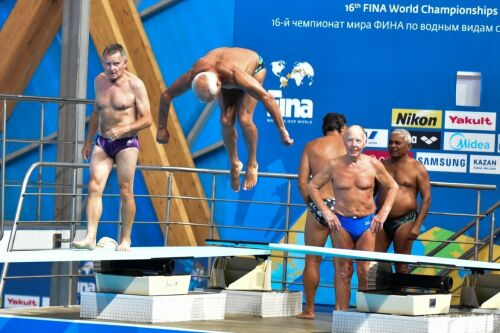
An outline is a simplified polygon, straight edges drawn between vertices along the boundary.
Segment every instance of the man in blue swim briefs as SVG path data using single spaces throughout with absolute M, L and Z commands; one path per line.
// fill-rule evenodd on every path
M 343 138 L 346 154 L 330 160 L 325 166 L 310 182 L 307 187 L 309 196 L 319 209 L 332 232 L 332 243 L 335 248 L 375 251 L 375 233 L 383 228 L 384 223 L 394 203 L 398 190 L 398 185 L 379 161 L 362 153 L 366 143 L 366 133 L 362 127 L 355 125 L 348 128 L 344 133 Z M 352 259 L 334 258 L 335 270 L 335 275 L 334 279 L 337 310 L 344 310 L 349 308 L 351 290 L 350 284 L 353 271 L 353 264 Z M 365 261 L 357 261 L 358 290 L 365 290 L 367 286 L 367 278 L 369 262 Z M 335 198 L 335 212 L 332 212 L 324 202 L 320 190 L 327 182 L 331 182 Z M 378 213 L 373 199 L 375 182 L 387 193 Z
M 99 130 L 92 153 L 92 157 L 90 165 L 90 177 L 88 186 L 87 209 L 87 232 L 84 239 L 72 242 L 75 248 L 93 249 L 96 245 L 97 228 L 102 212 L 102 194 L 108 177 L 112 170 L 113 164 L 116 163 L 118 181 L 120 190 L 122 223 L 121 238 L 117 249 L 121 251 L 129 251 L 131 244 L 131 231 L 136 209 L 133 193 L 133 183 L 139 151 L 138 131 L 150 126 L 152 121 L 148 96 L 143 82 L 136 76 L 126 70 L 127 57 L 124 48 L 118 44 L 109 44 L 102 53 L 104 71 L 97 76 L 94 82 L 95 94 L 95 100 L 94 109 L 89 122 L 87 137 L 82 150 L 83 159 L 88 160 L 94 135 Z
M 427 171 L 423 165 L 408 154 L 411 148 L 411 135 L 407 130 L 401 129 L 397 129 L 391 132 L 388 148 L 390 158 L 382 161 L 383 165 L 399 185 L 398 195 L 385 223 L 384 228 L 377 233 L 376 238 L 376 251 L 382 252 L 386 252 L 392 241 L 395 253 L 410 254 L 414 240 L 419 236 L 422 225 L 431 205 L 431 189 L 429 176 Z M 398 263 L 395 270 L 400 273 L 408 273 L 408 264 L 402 264 Z M 379 206 L 384 202 L 386 194 L 382 189 L 378 194 L 377 199 L 377 205 Z M 421 198 L 420 209 L 418 202 L 418 197 L 419 193 Z
M 243 186 L 243 190 L 250 190 L 256 185 L 258 176 L 257 149 L 258 132 L 253 120 L 253 114 L 257 101 L 261 101 L 272 118 L 280 133 L 282 144 L 291 145 L 293 141 L 285 127 L 279 108 L 273 97 L 262 85 L 266 76 L 266 69 L 262 58 L 253 50 L 235 47 L 223 47 L 212 50 L 194 63 L 190 70 L 181 76 L 161 94 L 158 116 L 158 130 L 156 140 L 160 143 L 167 143 L 169 139 L 169 133 L 167 129 L 168 112 L 173 99 L 192 88 L 195 94 L 200 101 L 207 103 L 217 99 L 221 110 L 220 120 L 224 145 L 228 154 L 231 167 L 231 187 L 236 192 L 240 190 L 240 175 L 243 165 L 238 156 L 237 147 L 237 134 L 235 123 L 237 118 L 243 133 L 248 154 L 247 167 Z
M 346 128 L 346 120 L 344 115 L 336 113 L 328 113 L 324 116 L 322 126 L 323 136 L 315 139 L 307 143 L 303 151 L 299 167 L 298 180 L 299 189 L 304 201 L 308 206 L 304 231 L 304 241 L 305 245 L 316 246 L 324 246 L 331 231 L 316 205 L 310 200 L 307 190 L 307 185 L 311 177 L 314 177 L 324 166 L 331 159 L 345 154 L 345 148 L 343 144 L 342 136 L 343 132 Z M 306 302 L 304 310 L 296 317 L 304 319 L 315 319 L 315 314 L 314 307 L 316 290 L 319 284 L 320 279 L 319 274 L 319 268 L 322 258 L 321 256 L 310 255 L 306 255 L 303 275 L 304 291 Z M 328 207 L 333 210 L 335 201 L 331 182 L 327 182 L 320 190 L 323 200 Z

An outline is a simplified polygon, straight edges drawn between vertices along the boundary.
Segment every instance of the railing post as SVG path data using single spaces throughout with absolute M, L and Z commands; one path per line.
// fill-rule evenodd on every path
M 287 189 L 286 209 L 285 216 L 285 243 L 288 244 L 289 242 L 289 226 L 291 202 L 291 180 L 287 179 L 288 184 Z M 284 251 L 283 256 L 283 262 L 282 285 L 282 291 L 286 291 L 287 275 L 288 257 L 288 253 Z
M 4 232 L 5 212 L 5 178 L 6 156 L 6 130 L 7 104 L 7 100 L 5 99 L 3 100 L 2 121 L 2 150 L 1 175 L 0 194 L 1 198 L 0 211 L 1 209 L 0 216 L 0 222 L 1 226 L 0 235 L 0 240 L 3 239 Z
M 480 217 L 479 218 L 480 212 L 480 207 L 481 195 L 480 190 L 477 190 L 476 203 L 476 211 L 475 226 L 475 230 L 474 243 L 475 241 L 474 248 L 474 260 L 478 260 L 479 237 Z
M 39 161 L 43 161 L 43 153 L 44 145 L 43 141 L 44 135 L 44 126 L 45 108 L 45 104 L 43 101 L 41 104 L 40 127 L 40 143 L 39 147 L 38 154 Z M 37 201 L 37 220 L 39 221 L 41 218 L 41 194 L 42 190 L 43 174 L 42 167 L 40 167 L 38 171 L 38 182 L 37 186 L 38 190 Z
M 168 245 L 169 225 L 170 221 L 171 201 L 173 199 L 171 198 L 172 192 L 172 172 L 168 172 L 168 185 L 167 194 L 166 215 L 166 220 L 165 229 L 164 244 L 165 246 L 169 246 Z
M 488 260 L 489 262 L 493 262 L 494 258 L 493 258 L 495 242 L 494 236 L 495 234 L 495 211 L 492 211 L 491 217 L 490 228 L 490 234 L 489 249 Z
M 216 176 L 212 174 L 212 187 L 211 202 L 210 209 L 209 234 L 209 238 L 213 240 L 214 234 L 215 223 L 214 221 L 215 217 L 215 213 L 216 187 Z

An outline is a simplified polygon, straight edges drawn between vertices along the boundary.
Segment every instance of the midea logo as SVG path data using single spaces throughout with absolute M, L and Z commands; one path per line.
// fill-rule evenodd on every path
M 467 138 L 461 133 L 455 133 L 450 136 L 450 146 L 453 150 L 476 149 L 482 149 L 486 150 L 490 149 L 490 147 L 489 142 L 484 142 L 480 141 L 477 139 L 471 139 Z

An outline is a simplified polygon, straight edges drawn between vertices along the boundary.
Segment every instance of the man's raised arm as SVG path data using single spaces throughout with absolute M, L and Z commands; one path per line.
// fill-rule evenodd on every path
M 158 115 L 158 129 L 156 139 L 157 143 L 168 143 L 169 139 L 169 133 L 167 129 L 168 117 L 169 110 L 171 105 L 172 99 L 184 93 L 190 89 L 191 83 L 193 79 L 193 73 L 191 69 L 176 80 L 176 81 L 161 94 L 160 99 Z

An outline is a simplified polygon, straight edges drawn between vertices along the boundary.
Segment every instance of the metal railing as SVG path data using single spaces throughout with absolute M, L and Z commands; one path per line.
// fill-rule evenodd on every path
M 69 168 L 73 170 L 88 168 L 88 164 L 75 163 L 42 162 L 44 158 L 44 146 L 48 144 L 74 144 L 76 157 L 78 140 L 76 132 L 74 141 L 64 142 L 52 140 L 57 137 L 57 133 L 44 134 L 45 105 L 49 103 L 62 104 L 93 104 L 92 100 L 82 100 L 26 96 L 0 95 L 0 99 L 4 99 L 3 110 L 1 155 L 0 192 L 1 199 L 0 206 L 0 240 L 3 236 L 5 225 L 5 188 L 19 188 L 19 199 L 8 244 L 8 252 L 13 250 L 17 229 L 20 224 L 29 225 L 23 222 L 34 222 L 38 225 L 43 224 L 55 224 L 74 229 L 80 222 L 76 218 L 66 221 L 45 221 L 41 219 L 42 197 L 71 196 L 74 200 L 70 201 L 73 206 L 77 200 L 83 200 L 86 195 L 75 190 L 84 188 L 84 184 L 60 184 L 44 182 L 42 175 L 43 168 Z M 155 224 L 165 225 L 165 245 L 167 245 L 170 228 L 175 225 L 181 226 L 185 225 L 210 228 L 209 236 L 213 239 L 214 231 L 227 228 L 256 231 L 274 235 L 282 235 L 283 242 L 289 243 L 292 233 L 303 233 L 303 230 L 293 230 L 292 225 L 292 209 L 297 208 L 305 210 L 305 204 L 291 202 L 297 188 L 295 174 L 259 173 L 260 179 L 271 178 L 278 179 L 281 185 L 286 182 L 286 192 L 281 194 L 284 201 L 230 199 L 218 197 L 216 191 L 219 177 L 229 177 L 229 171 L 225 170 L 197 169 L 174 167 L 150 166 L 137 166 L 139 171 L 168 172 L 168 183 L 165 196 L 156 196 L 135 193 L 136 198 L 143 197 L 166 200 L 166 219 Z M 441 249 L 451 242 L 464 243 L 457 240 L 458 236 L 474 228 L 473 250 L 475 258 L 480 248 L 487 245 L 489 249 L 489 260 L 493 261 L 493 251 L 494 241 L 498 231 L 495 227 L 495 211 L 500 206 L 498 202 L 487 210 L 481 211 L 481 191 L 496 190 L 496 185 L 470 184 L 431 182 L 432 188 L 441 187 L 446 188 L 477 191 L 474 211 L 470 213 L 462 213 L 430 211 L 429 215 L 440 215 L 448 217 L 472 217 L 473 221 L 462 228 L 449 239 L 442 241 Z M 285 210 L 282 227 L 265 228 L 253 226 L 241 226 L 219 223 L 217 206 L 221 204 L 241 205 L 245 204 L 283 206 Z M 40 103 L 40 132 L 38 138 L 24 139 L 7 138 L 6 121 L 7 100 L 26 101 Z M 208 175 L 210 179 L 206 197 L 191 197 L 174 195 L 172 183 L 176 174 L 190 172 Z M 210 209 L 209 221 L 172 221 L 172 200 L 203 200 L 207 202 Z M 38 161 L 27 170 L 23 181 L 6 179 L 5 172 L 7 163 L 32 150 L 38 148 Z M 37 211 L 35 221 L 22 221 L 21 216 L 24 200 L 29 197 L 35 197 L 37 201 Z M 288 281 L 287 268 L 290 259 L 304 258 L 289 256 L 285 253 L 283 257 L 283 273 L 280 281 L 272 281 L 281 284 L 282 289 L 295 282 Z M 489 238 L 479 240 L 480 221 L 484 220 L 487 216 L 491 217 Z M 6 279 L 45 277 L 48 275 L 39 276 L 7 277 L 8 263 L 3 268 L 0 283 L 0 296 L 2 293 Z M 6 156 L 6 143 L 23 143 L 29 145 Z M 62 185 L 72 189 L 70 193 L 59 193 L 55 191 L 43 191 L 47 188 L 60 188 Z M 35 182 L 29 182 L 34 171 L 38 169 L 38 176 Z M 120 224 L 119 219 L 111 221 L 101 221 L 101 223 Z M 70 237 L 64 241 L 70 242 L 75 233 L 70 233 Z M 119 194 L 104 194 L 110 197 L 119 197 Z M 135 221 L 134 224 L 146 224 L 146 221 Z M 76 277 L 70 274 L 63 276 Z M 30 189 L 37 189 L 31 193 Z M 333 287 L 330 285 L 322 287 Z
M 143 171 L 167 172 L 169 181 L 166 195 L 155 195 L 154 198 L 167 200 L 166 211 L 166 220 L 157 222 L 166 225 L 165 238 L 167 244 L 169 229 L 171 225 L 185 225 L 201 227 L 206 227 L 212 230 L 224 228 L 229 228 L 270 232 L 282 234 L 284 243 L 289 243 L 290 233 L 300 233 L 304 231 L 290 229 L 291 221 L 290 211 L 292 207 L 302 207 L 306 205 L 291 202 L 292 192 L 294 188 L 291 183 L 297 179 L 297 175 L 291 174 L 259 173 L 260 178 L 274 178 L 286 181 L 286 202 L 272 201 L 252 201 L 236 199 L 219 198 L 215 196 L 218 176 L 228 177 L 230 171 L 224 170 L 199 169 L 176 167 L 146 166 L 139 165 L 137 169 Z M 218 203 L 229 203 L 237 205 L 245 204 L 260 205 L 271 205 L 285 207 L 286 211 L 283 228 L 265 228 L 253 226 L 238 226 L 221 224 L 216 222 L 216 207 Z M 78 164 L 54 162 L 36 162 L 29 168 L 24 178 L 13 224 L 7 248 L 8 252 L 13 250 L 17 229 L 22 222 L 21 217 L 24 201 L 28 197 L 67 195 L 76 197 L 86 195 L 75 192 L 71 193 L 39 192 L 29 192 L 29 180 L 36 169 L 52 167 L 78 169 L 87 168 L 89 164 Z M 192 172 L 200 174 L 208 174 L 211 178 L 212 187 L 209 196 L 200 197 L 177 196 L 172 194 L 172 182 L 176 173 Z M 170 214 L 172 200 L 204 200 L 208 202 L 211 213 L 208 223 L 173 221 Z M 431 185 L 441 187 L 472 189 L 480 191 L 496 189 L 494 186 L 488 185 L 432 183 Z M 281 281 L 272 281 L 280 284 L 284 290 L 292 282 L 287 281 L 288 260 L 300 258 L 283 254 L 283 269 Z M 3 291 L 8 269 L 8 263 L 5 263 L 0 279 L 0 292 Z M 430 212 L 434 214 L 448 216 L 473 216 L 476 214 L 460 213 Z M 64 224 L 74 229 L 79 221 L 57 221 Z M 486 212 L 488 215 L 493 214 L 498 205 L 495 205 Z M 490 245 L 489 243 L 481 243 L 476 239 L 473 246 Z M 478 214 L 476 219 L 483 219 L 486 214 Z M 105 196 L 119 196 L 116 194 L 105 194 Z M 118 224 L 119 220 L 107 222 Z M 67 242 L 73 241 L 70 237 Z M 150 195 L 137 195 L 147 197 Z M 209 236 L 214 236 L 212 231 Z M 473 226 L 479 226 L 474 222 Z M 141 223 L 140 220 L 134 223 Z

